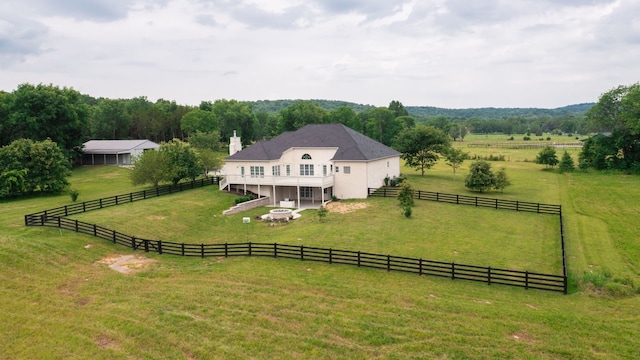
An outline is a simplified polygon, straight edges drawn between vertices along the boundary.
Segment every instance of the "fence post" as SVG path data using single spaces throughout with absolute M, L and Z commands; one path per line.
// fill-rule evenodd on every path
M 451 264 L 451 279 L 454 280 L 455 278 L 455 264 L 453 261 Z
M 251 256 L 252 256 L 252 246 L 250 241 L 248 244 L 248 255 Z
M 185 245 L 183 242 L 181 245 L 181 255 L 184 256 L 185 256 Z
M 116 230 L 112 230 L 112 236 L 114 245 L 116 242 Z
M 519 201 L 516 201 L 516 211 L 519 211 Z
M 154 188 L 156 189 L 156 196 L 159 196 L 159 187 Z
M 419 276 L 422 276 L 423 270 L 423 260 L 421 257 L 419 260 Z
M 537 203 L 537 213 L 540 213 L 540 203 Z
M 157 241 L 158 247 L 158 253 L 161 254 L 162 254 L 162 241 L 160 240 Z
M 304 260 L 304 245 L 302 245 L 301 244 L 300 249 L 301 260 Z
M 204 258 L 205 254 L 204 256 L 204 243 L 201 243 L 201 258 Z
M 529 276 L 528 271 L 525 271 L 525 289 L 528 290 L 529 284 Z
M 102 209 L 103 207 L 102 202 L 102 198 L 100 198 L 99 201 L 99 208 Z
M 97 236 L 97 228 L 96 224 L 93 224 L 93 236 Z
M 131 237 L 131 241 L 132 249 L 134 250 L 136 249 L 135 244 L 135 236 L 133 236 Z
M 114 196 L 115 200 L 115 205 L 118 205 L 118 195 Z
M 144 248 L 145 252 L 149 253 L 149 240 L 145 239 L 143 240 L 144 242 Z
M 332 248 L 329 248 L 329 264 L 332 264 Z
M 78 232 L 79 232 L 78 220 L 76 218 L 75 223 L 75 231 Z
M 86 212 L 86 202 L 84 202 L 82 203 L 83 207 L 83 212 Z
M 440 193 L 436 192 L 436 202 L 439 202 L 439 194 Z
M 478 204 L 478 198 L 476 195 L 475 200 L 475 205 L 477 208 Z
M 390 255 L 387 255 L 387 271 L 390 271 L 391 270 L 390 265 Z
M 68 209 L 66 204 L 64 207 L 64 210 L 65 216 L 68 216 Z
M 226 241 L 224 244 L 224 256 L 227 257 L 228 257 L 228 244 Z
M 143 190 L 143 199 L 146 199 L 146 190 Z
M 495 209 L 498 209 L 498 200 L 496 197 L 495 202 Z
M 487 284 L 490 285 L 491 285 L 491 267 L 488 267 L 487 280 Z
M 361 255 L 360 251 L 358 251 L 357 254 L 357 266 L 360 267 Z
M 274 243 L 273 246 L 274 254 L 274 258 L 277 258 L 277 243 Z
M 383 197 L 386 197 L 387 188 L 385 186 L 383 189 Z
M 133 202 L 132 195 L 131 191 L 129 194 L 129 202 Z

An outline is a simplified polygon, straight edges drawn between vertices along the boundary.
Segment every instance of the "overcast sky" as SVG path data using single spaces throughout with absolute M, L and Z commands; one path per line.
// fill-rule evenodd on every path
M 397 99 L 407 106 L 432 106 L 454 108 L 489 107 L 537 107 L 552 108 L 576 103 L 595 102 L 602 93 L 618 85 L 640 82 L 640 0 L 629 0 L 213 0 L 1 0 L 0 5 L 0 90 L 13 91 L 20 83 L 63 85 L 96 97 L 123 98 L 146 96 L 152 101 L 162 98 L 190 105 L 223 98 L 242 100 L 286 99 L 329 99 L 384 106 Z

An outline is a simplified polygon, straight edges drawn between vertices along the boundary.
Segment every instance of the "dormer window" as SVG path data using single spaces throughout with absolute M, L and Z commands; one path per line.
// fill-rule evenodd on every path
M 309 154 L 305 154 L 302 156 L 302 160 L 310 160 L 312 159 L 310 155 Z

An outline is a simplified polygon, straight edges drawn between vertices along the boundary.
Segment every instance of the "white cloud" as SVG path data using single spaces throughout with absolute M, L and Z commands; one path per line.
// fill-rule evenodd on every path
M 82 2 L 26 0 L 16 7 L 0 4 L 0 90 L 12 91 L 19 83 L 51 83 L 72 87 L 94 96 L 166 98 L 189 104 L 221 98 L 248 100 L 295 98 L 336 99 L 383 106 L 396 99 L 407 105 L 427 105 L 448 107 L 523 106 L 552 107 L 597 100 L 598 95 L 612 87 L 640 81 L 636 60 L 640 54 L 640 23 L 633 15 L 640 12 L 640 5 L 631 0 L 604 1 L 498 0 L 475 2 L 459 0 L 324 0 L 307 1 L 299 0 L 148 0 L 139 2 L 96 0 Z

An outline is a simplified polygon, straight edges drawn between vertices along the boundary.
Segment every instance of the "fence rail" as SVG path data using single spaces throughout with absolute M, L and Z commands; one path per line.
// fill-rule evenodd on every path
M 435 192 L 431 192 L 419 190 L 414 190 L 413 196 L 415 199 L 449 203 L 482 207 L 528 212 L 557 215 L 561 215 L 561 205 L 526 202 L 519 201 L 461 195 Z M 393 187 L 383 187 L 378 189 L 372 188 L 368 188 L 368 196 L 373 197 L 396 197 L 401 189 Z
M 141 191 L 88 201 L 80 203 L 76 203 L 25 215 L 25 225 L 29 226 L 34 217 L 39 217 L 43 215 L 46 217 L 67 216 L 104 208 L 133 202 L 170 194 L 187 190 L 218 184 L 220 179 L 217 177 L 208 177 L 200 179 L 171 185 L 167 185 Z
M 583 144 L 580 142 L 539 142 L 532 141 L 528 142 L 516 142 L 494 143 L 467 143 L 467 147 L 472 148 L 498 148 L 521 149 L 534 149 L 543 148 L 549 146 L 556 148 L 582 148 Z
M 42 214 L 36 217 L 32 217 L 29 225 L 55 227 L 94 236 L 135 250 L 183 256 L 202 257 L 258 256 L 278 258 L 296 259 L 306 261 L 314 261 L 332 264 L 339 264 L 432 276 L 487 283 L 489 285 L 496 284 L 567 293 L 565 276 L 478 266 L 413 258 L 348 250 L 273 243 L 257 243 L 189 244 L 139 238 L 93 224 L 62 217 Z

